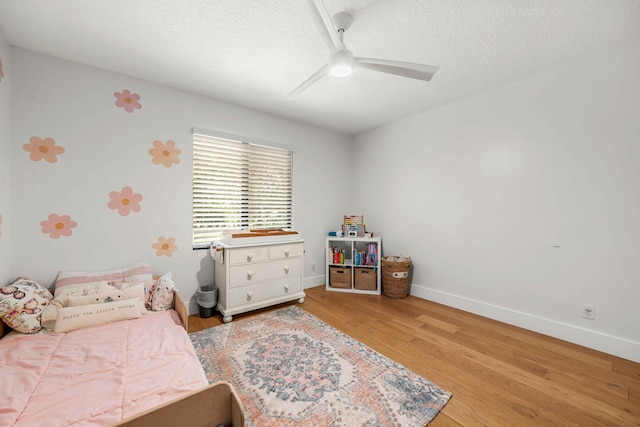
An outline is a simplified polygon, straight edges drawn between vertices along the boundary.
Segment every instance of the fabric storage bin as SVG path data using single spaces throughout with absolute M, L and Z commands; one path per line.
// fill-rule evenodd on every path
M 377 271 L 371 268 L 355 268 L 354 273 L 354 288 L 361 290 L 377 290 Z
M 330 266 L 330 276 L 329 281 L 330 287 L 336 288 L 340 288 L 351 289 L 351 270 L 348 268 L 344 268 L 337 266 Z

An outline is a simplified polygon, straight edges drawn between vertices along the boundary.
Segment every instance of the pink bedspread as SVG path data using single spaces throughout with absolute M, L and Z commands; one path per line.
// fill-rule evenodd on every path
M 138 319 L 116 322 L 62 334 L 20 335 L 7 336 L 0 341 L 0 426 L 105 426 L 146 410 L 206 385 L 198 359 L 176 313 L 171 311 L 149 313 Z

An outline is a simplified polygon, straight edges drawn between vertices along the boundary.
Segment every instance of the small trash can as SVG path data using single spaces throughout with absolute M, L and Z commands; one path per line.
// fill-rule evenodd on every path
M 215 311 L 215 307 L 217 303 L 217 288 L 214 284 L 210 286 L 203 286 L 196 290 L 196 300 L 198 304 L 199 308 L 199 313 L 201 318 L 207 318 L 212 317 Z
M 404 298 L 408 296 L 409 285 L 411 265 L 411 257 L 393 256 L 388 256 L 381 259 L 382 291 L 383 295 L 393 299 L 397 299 Z

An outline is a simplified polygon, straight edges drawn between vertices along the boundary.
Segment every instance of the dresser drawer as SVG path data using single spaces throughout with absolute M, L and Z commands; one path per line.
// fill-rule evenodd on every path
M 285 296 L 302 290 L 302 284 L 301 275 L 279 278 L 244 286 L 237 287 L 230 289 L 230 303 L 231 307 L 235 307 L 247 304 L 254 304 L 261 301 Z
M 260 261 L 264 261 L 268 259 L 268 247 L 258 246 L 253 246 L 255 247 L 233 249 L 229 250 L 229 261 L 230 265 L 234 265 L 238 264 L 256 262 Z
M 294 258 L 267 262 L 255 263 L 231 266 L 230 268 L 229 287 L 235 287 L 250 283 L 258 282 L 284 276 L 295 276 L 301 274 L 302 267 L 301 258 Z
M 296 243 L 294 244 L 285 244 L 273 246 L 270 247 L 270 259 L 282 259 L 300 256 L 303 254 L 303 243 Z

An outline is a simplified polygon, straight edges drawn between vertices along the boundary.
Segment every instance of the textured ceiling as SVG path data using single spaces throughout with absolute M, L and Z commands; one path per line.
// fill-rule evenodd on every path
M 343 39 L 356 56 L 424 63 L 441 67 L 433 79 L 427 82 L 360 69 L 345 79 L 326 77 L 292 100 L 285 99 L 288 94 L 328 60 L 328 51 L 310 15 L 307 2 L 299 0 L 0 0 L 0 32 L 11 45 L 126 74 L 225 101 L 349 134 L 355 134 L 421 111 L 441 105 L 640 39 L 640 0 L 324 0 L 329 15 L 342 11 L 350 12 L 355 20 Z

